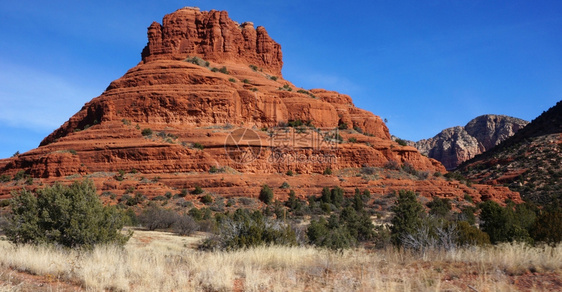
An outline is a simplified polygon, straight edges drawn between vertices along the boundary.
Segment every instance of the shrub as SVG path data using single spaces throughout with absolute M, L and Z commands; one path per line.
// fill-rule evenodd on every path
M 197 142 L 193 144 L 193 148 L 201 150 L 205 149 L 203 148 L 205 147 L 201 144 Z
M 178 234 L 183 236 L 187 236 L 192 234 L 199 229 L 199 224 L 195 221 L 193 217 L 187 214 L 182 214 L 184 215 L 179 216 L 173 225 L 174 232 Z
M 322 190 L 320 200 L 321 202 L 328 203 L 328 204 L 332 203 L 331 198 L 331 192 L 329 188 L 330 187 L 324 187 Z
M 153 134 L 153 132 L 150 128 L 146 128 L 141 131 L 142 136 L 149 136 Z
M 202 194 L 204 192 L 202 188 L 199 186 L 195 186 L 194 191 L 193 189 L 192 194 L 197 194 L 195 195 Z
M 462 181 L 466 181 L 466 178 L 459 173 L 455 172 L 449 172 L 444 175 L 444 176 L 448 181 L 455 180 L 462 182 Z
M 504 208 L 495 202 L 491 201 L 487 201 L 481 205 L 480 222 L 481 220 L 480 228 L 490 236 L 490 240 L 492 244 L 500 242 L 510 242 L 515 240 L 517 241 L 528 242 L 532 240 L 529 235 L 527 230 L 519 224 L 516 219 L 516 216 L 511 205 L 505 208 Z
M 355 190 L 355 194 L 351 202 L 352 206 L 355 210 L 359 212 L 363 210 L 364 206 L 364 203 L 359 189 L 357 187 Z
M 341 130 L 347 130 L 348 128 L 348 127 L 347 123 L 342 122 L 338 125 L 338 129 Z
M 188 190 L 186 189 L 182 189 L 179 195 L 179 197 L 183 197 L 182 198 L 186 196 L 187 196 L 188 192 Z
M 360 169 L 360 173 L 363 174 L 368 175 L 372 175 L 376 174 L 376 168 L 374 167 L 365 166 Z
M 196 220 L 198 221 L 203 219 L 203 212 L 201 210 L 194 207 L 195 208 L 190 209 L 188 213 L 191 216 Z
M 239 203 L 240 203 L 245 206 L 251 205 L 255 203 L 255 200 L 251 198 L 246 197 L 242 197 L 238 199 Z
M 327 222 L 323 217 L 317 220 L 312 220 L 307 230 L 307 235 L 310 243 L 319 247 L 324 247 L 336 250 L 340 250 L 349 248 L 355 245 L 356 242 L 347 229 L 339 224 L 339 219 L 334 215 L 332 215 Z
M 257 71 L 258 69 L 259 68 L 255 65 L 249 65 L 249 66 L 253 71 Z
M 417 170 L 411 164 L 407 162 L 405 162 L 402 166 L 402 170 L 407 173 L 409 174 L 416 175 L 417 177 L 418 173 Z
M 218 168 L 214 165 L 210 167 L 209 172 L 210 173 L 222 173 L 226 172 L 226 171 L 225 167 L 222 167 Z
M 220 231 L 218 235 L 207 239 L 201 246 L 202 249 L 236 250 L 237 249 L 253 247 L 263 245 L 297 245 L 297 240 L 296 233 L 290 225 L 286 224 L 279 220 L 274 220 L 263 216 L 262 212 L 256 211 L 251 213 L 245 209 L 238 209 L 230 216 L 226 216 L 220 220 Z
M 465 221 L 457 222 L 457 227 L 458 237 L 457 241 L 459 245 L 476 245 L 480 246 L 490 244 L 490 239 L 489 235 L 481 230 Z
M 395 140 L 399 145 L 403 146 L 407 146 L 407 141 L 404 140 L 399 138 L 395 138 L 397 139 Z
M 279 91 L 280 90 L 292 91 L 292 89 L 289 84 L 285 84 L 285 85 L 282 86 L 284 87 L 279 87 Z
M 5 229 L 7 238 L 17 244 L 27 243 L 36 244 L 56 244 L 71 248 L 77 247 L 90 248 L 97 244 L 113 243 L 122 245 L 130 238 L 131 234 L 124 235 L 120 232 L 124 223 L 123 215 L 113 207 L 103 206 L 97 194 L 92 181 L 87 180 L 80 182 L 75 182 L 68 187 L 57 183 L 52 186 L 39 190 L 37 198 L 29 191 L 23 190 L 11 200 L 12 214 Z
M 184 208 L 191 208 L 193 207 L 193 203 L 191 201 L 181 200 L 177 202 L 176 201 L 176 205 L 181 207 Z
M 428 250 L 454 250 L 458 245 L 458 234 L 456 225 L 444 220 L 429 216 L 425 216 L 421 218 L 422 222 L 418 227 L 409 232 L 403 233 L 400 238 L 402 247 L 424 253 Z
M 426 180 L 429 176 L 429 172 L 427 171 L 416 171 L 415 175 L 416 175 L 419 180 Z
M 286 173 L 286 175 L 291 176 L 295 175 L 293 174 L 295 173 L 291 170 L 288 170 Z
M 398 162 L 394 160 L 389 160 L 385 163 L 384 167 L 385 169 L 392 170 L 399 170 L 400 168 L 400 166 Z
M 206 195 L 202 197 L 201 196 L 201 201 L 202 203 L 207 205 L 213 203 L 213 197 L 208 194 Z
M 332 173 L 332 169 L 329 167 L 328 167 L 323 171 L 323 175 L 331 175 Z
M 192 63 L 196 65 L 201 66 L 207 67 L 211 64 L 209 62 L 202 59 L 198 57 L 194 56 L 194 57 L 186 59 L 185 61 Z
M 531 235 L 535 241 L 544 242 L 551 245 L 555 245 L 562 241 L 562 210 L 553 210 L 551 211 L 543 211 L 537 218 L 532 227 Z
M 476 212 L 476 208 L 474 207 L 466 206 L 468 207 L 463 208 L 459 214 L 458 217 L 458 221 L 465 221 L 469 223 L 470 225 L 474 225 L 476 222 L 476 216 L 473 214 Z
M 233 83 L 236 83 L 237 82 L 236 79 L 233 78 L 229 78 L 229 81 Z
M 302 120 L 298 119 L 296 120 L 289 120 L 288 122 L 288 126 L 291 127 L 295 128 L 298 127 L 302 126 L 304 123 L 303 124 Z
M 129 208 L 124 212 L 123 211 L 124 221 L 124 225 L 127 226 L 138 226 L 139 222 L 138 223 L 138 218 L 136 214 L 133 209 Z
M 344 200 L 344 190 L 341 188 L 337 186 L 330 191 L 331 203 L 338 208 L 341 206 Z
M 291 190 L 289 193 L 289 197 L 287 201 L 285 202 L 285 206 L 286 206 L 291 210 L 296 209 L 297 205 L 298 205 L 298 201 L 295 194 L 294 190 Z
M 250 80 L 246 79 L 243 79 L 242 82 L 246 84 L 250 84 L 251 83 Z
M 142 226 L 143 226 L 149 230 L 164 229 L 170 228 L 177 220 L 178 215 L 171 210 L 166 209 L 153 205 L 146 209 L 140 214 L 138 219 Z
M 290 188 L 290 187 L 289 183 L 285 181 L 285 183 L 284 181 L 280 187 L 282 189 L 286 189 Z
M 259 195 L 259 200 L 265 203 L 265 204 L 269 204 L 273 201 L 274 195 L 274 193 L 272 189 L 267 185 L 263 185 Z
M 6 199 L 4 200 L 0 200 L 0 207 L 6 207 L 10 205 L 10 200 Z
M 26 176 L 25 171 L 23 170 L 18 171 L 16 174 L 15 174 L 13 179 L 14 181 L 18 181 L 25 178 Z
M 278 79 L 278 77 L 276 76 L 271 76 L 270 79 L 274 81 L 277 81 Z
M 218 70 L 220 73 L 226 74 L 230 74 L 226 67 L 224 66 L 222 67 Z
M 430 208 L 430 214 L 435 215 L 440 217 L 444 217 L 447 216 L 452 208 L 451 204 L 449 199 L 445 198 L 442 199 L 437 197 L 430 202 L 426 205 Z
M 123 195 L 119 200 L 120 201 L 124 201 L 127 206 L 135 206 L 144 202 L 146 198 L 142 193 L 138 192 L 132 197 L 127 194 Z M 127 191 L 127 192 L 131 193 L 130 192 L 134 191 L 134 187 L 131 186 Z M 132 191 L 131 189 L 132 187 Z
M 356 143 L 357 142 L 357 138 L 353 137 L 351 139 L 350 137 L 348 141 L 351 143 Z
M 11 181 L 11 177 L 9 175 L 3 174 L 1 175 L 0 176 L 0 182 L 7 182 Z
M 118 181 L 123 181 L 124 179 L 125 172 L 123 170 L 119 170 L 117 175 L 114 176 L 114 179 Z
M 358 211 L 351 207 L 346 207 L 341 211 L 340 218 L 341 223 L 343 223 L 348 230 L 350 234 L 355 240 L 360 241 L 364 241 L 371 240 L 374 236 L 374 225 L 373 225 L 369 215 L 365 212 Z

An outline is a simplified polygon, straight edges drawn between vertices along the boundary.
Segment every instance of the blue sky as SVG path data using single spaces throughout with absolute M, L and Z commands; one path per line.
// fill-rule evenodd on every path
M 305 89 L 323 88 L 349 94 L 356 105 L 387 119 L 391 134 L 410 140 L 432 137 L 444 128 L 465 124 L 474 117 L 484 114 L 503 114 L 531 120 L 562 99 L 562 1 L 419 0 L 329 1 L 97 1 L 0 1 L 0 159 L 37 147 L 43 138 L 61 125 L 87 102 L 102 93 L 112 80 L 117 79 L 140 61 L 140 54 L 147 41 L 146 29 L 152 21 L 161 22 L 163 16 L 185 6 L 196 6 L 204 10 L 227 10 L 232 19 L 239 22 L 251 21 L 266 28 L 272 38 L 281 44 L 284 57 L 284 78 Z

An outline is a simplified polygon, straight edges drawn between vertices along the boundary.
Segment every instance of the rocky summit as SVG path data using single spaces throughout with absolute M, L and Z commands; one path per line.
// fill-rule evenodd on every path
M 38 148 L 8 159 L 0 160 L 0 172 L 6 179 L 0 185 L 0 197 L 8 197 L 11 190 L 36 187 L 56 181 L 68 182 L 82 178 L 92 179 L 100 192 L 110 192 L 118 195 L 137 192 L 151 198 L 198 186 L 221 196 L 256 196 L 264 183 L 272 186 L 289 185 L 302 197 L 318 194 L 323 187 L 340 185 L 350 191 L 357 187 L 382 195 L 400 189 L 414 190 L 425 196 L 459 197 L 470 195 L 475 201 L 492 198 L 500 201 L 506 198 L 519 200 L 518 194 L 502 187 L 476 186 L 469 187 L 456 181 L 448 181 L 438 175 L 447 172 L 442 164 L 420 154 L 415 147 L 400 145 L 390 139 L 389 130 L 379 116 L 355 107 L 349 95 L 322 89 L 305 90 L 284 79 L 281 73 L 283 63 L 280 45 L 271 38 L 265 29 L 248 22 L 240 24 L 231 20 L 225 11 L 201 11 L 196 8 L 184 8 L 165 16 L 161 24 L 154 22 L 148 28 L 148 43 L 142 51 L 142 60 L 122 77 L 112 82 L 102 94 L 84 105 L 75 115 L 43 140 Z M 289 191 L 284 188 L 275 190 L 277 198 L 284 199 Z
M 524 120 L 503 115 L 482 115 L 472 120 L 463 127 L 459 126 L 446 129 L 441 132 L 432 138 L 419 141 L 413 144 L 421 153 L 442 162 L 445 167 L 449 170 L 454 169 L 462 163 L 492 148 L 513 135 L 518 131 L 526 126 L 528 122 Z

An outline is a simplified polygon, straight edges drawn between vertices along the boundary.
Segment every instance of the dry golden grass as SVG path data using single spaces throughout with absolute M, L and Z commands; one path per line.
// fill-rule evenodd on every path
M 513 291 L 522 289 L 528 291 L 542 291 L 553 290 L 548 281 L 562 283 L 562 246 L 534 248 L 519 244 L 509 244 L 492 247 L 460 249 L 452 252 L 431 252 L 421 255 L 390 249 L 380 251 L 352 250 L 341 253 L 307 247 L 261 247 L 233 252 L 201 252 L 192 248 L 201 237 L 180 237 L 169 233 L 138 231 L 124 249 L 110 246 L 98 247 L 93 252 L 83 253 L 46 247 L 23 246 L 15 247 L 6 241 L 0 241 L 0 291 L 21 291 L 19 285 L 2 276 L 3 271 L 16 271 L 72 283 L 85 290 L 96 291 L 110 290 L 119 291 Z

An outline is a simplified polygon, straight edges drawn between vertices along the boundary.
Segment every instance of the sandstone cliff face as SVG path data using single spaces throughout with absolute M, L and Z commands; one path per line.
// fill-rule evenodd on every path
M 415 147 L 422 153 L 441 162 L 448 169 L 454 169 L 463 162 L 468 160 L 481 153 L 485 152 L 513 135 L 528 124 L 528 122 L 520 119 L 501 115 L 483 115 L 472 120 L 464 127 L 459 126 L 446 129 L 431 139 L 421 140 L 415 143 Z
M 511 197 L 516 202 L 518 195 L 505 189 L 483 186 L 481 190 L 474 187 L 467 191 L 457 183 L 453 184 L 429 175 L 435 172 L 445 172 L 443 164 L 422 155 L 412 146 L 402 146 L 391 140 L 388 129 L 380 117 L 354 106 L 350 96 L 322 89 L 305 90 L 297 88 L 280 76 L 282 63 L 280 46 L 270 38 L 264 28 L 254 29 L 252 24 L 237 25 L 225 12 L 203 12 L 193 8 L 185 8 L 165 16 L 162 25 L 154 22 L 148 29 L 148 44 L 142 54 L 142 61 L 123 76 L 110 84 L 102 95 L 85 104 L 81 110 L 41 142 L 39 147 L 13 158 L 0 160 L 1 173 L 13 176 L 22 170 L 38 184 L 72 180 L 81 177 L 92 178 L 100 191 L 110 191 L 120 194 L 132 186 L 150 196 L 161 195 L 165 192 L 198 185 L 225 195 L 247 195 L 248 190 L 258 189 L 264 183 L 275 184 L 281 179 L 294 180 L 304 194 L 313 194 L 327 184 L 363 186 L 381 194 L 400 189 L 419 191 L 424 196 L 462 197 L 467 192 L 476 199 Z M 424 174 L 422 179 L 397 169 L 381 176 L 378 182 L 358 178 L 360 168 L 386 170 L 388 165 L 409 165 Z M 0 197 L 21 186 L 16 182 L 0 184 Z M 117 171 L 131 172 L 131 176 L 125 181 L 115 180 Z M 339 173 L 337 177 L 321 175 L 328 170 Z M 294 172 L 298 177 L 285 178 L 288 171 Z M 227 170 L 216 175 L 208 175 L 218 169 Z M 145 183 L 147 177 L 157 182 Z
M 270 38 L 265 28 L 261 27 L 254 28 L 253 23 L 249 22 L 239 24 L 230 19 L 226 11 L 216 11 L 202 12 L 197 8 L 187 7 L 165 16 L 162 25 L 153 22 L 148 29 L 148 43 L 142 53 L 142 62 L 148 62 L 160 59 L 171 59 L 182 60 L 189 56 L 198 56 L 210 61 L 220 62 L 231 61 L 247 64 L 252 64 L 262 68 L 268 72 L 277 75 L 281 75 L 282 59 L 281 46 Z

